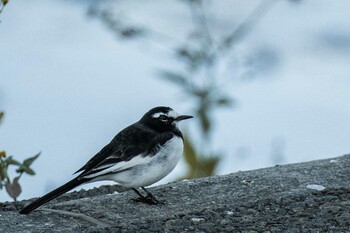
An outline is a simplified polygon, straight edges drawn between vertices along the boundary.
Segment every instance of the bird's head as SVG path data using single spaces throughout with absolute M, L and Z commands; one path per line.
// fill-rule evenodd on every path
M 176 128 L 178 123 L 179 122 L 183 120 L 193 118 L 193 116 L 187 115 L 181 115 L 177 113 L 172 109 L 170 107 L 166 107 L 160 106 L 161 107 L 156 107 L 150 110 L 141 118 L 140 122 L 158 131 L 167 131 Z

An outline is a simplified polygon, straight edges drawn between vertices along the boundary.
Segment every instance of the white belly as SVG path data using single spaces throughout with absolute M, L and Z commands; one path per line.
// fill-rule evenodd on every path
M 147 186 L 152 184 L 160 180 L 170 173 L 174 169 L 178 163 L 182 155 L 183 151 L 183 140 L 179 137 L 175 136 L 166 143 L 165 143 L 158 153 L 151 157 L 150 156 L 142 158 L 143 157 L 138 156 L 126 163 L 136 164 L 128 170 L 105 177 L 105 179 L 112 180 L 118 183 L 123 186 L 128 187 L 138 187 Z

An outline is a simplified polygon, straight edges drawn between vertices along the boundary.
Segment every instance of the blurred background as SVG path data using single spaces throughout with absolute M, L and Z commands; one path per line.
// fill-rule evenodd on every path
M 184 158 L 174 171 L 160 183 L 186 178 L 192 178 L 271 166 L 339 156 L 350 152 L 349 138 L 350 134 L 350 2 L 346 0 L 329 1 L 323 0 L 226 0 L 218 1 L 200 0 L 106 1 L 68 0 L 32 1 L 18 0 L 8 2 L 0 15 L 0 110 L 5 113 L 0 126 L 0 149 L 21 161 L 41 151 L 41 155 L 31 166 L 37 175 L 24 174 L 21 178 L 22 193 L 19 200 L 39 196 L 71 179 L 72 174 L 126 126 L 138 120 L 150 108 L 160 105 L 170 106 L 181 114 L 192 114 L 197 117 L 180 125 L 186 136 L 186 148 Z M 0 201 L 12 200 L 5 191 L 0 190 Z M 101 182 L 80 187 L 89 188 L 106 183 Z

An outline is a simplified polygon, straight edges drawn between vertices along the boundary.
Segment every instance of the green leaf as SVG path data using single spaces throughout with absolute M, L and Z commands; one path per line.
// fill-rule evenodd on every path
M 207 111 L 206 111 L 202 108 L 203 109 L 199 109 L 198 112 L 197 112 L 200 123 L 201 128 L 205 136 L 209 136 L 208 135 L 211 129 L 211 122 L 209 117 Z
M 7 170 L 7 162 L 2 162 L 0 165 L 0 181 L 1 181 L 8 177 Z
M 210 176 L 214 175 L 215 171 L 219 161 L 219 157 L 217 156 L 213 157 L 207 158 L 202 158 L 201 165 L 202 177 Z
M 40 151 L 39 153 L 34 156 L 24 160 L 23 163 L 24 166 L 28 167 L 38 158 L 41 153 Z
M 5 180 L 5 175 L 4 175 L 2 167 L 0 167 L 0 183 L 4 178 Z
M 119 31 L 119 35 L 125 39 L 126 38 L 130 38 L 128 39 L 134 38 L 138 36 L 140 36 L 144 34 L 144 30 L 143 30 L 140 28 L 139 28 L 132 26 L 128 26 L 124 28 L 121 28 Z
M 179 86 L 183 86 L 183 87 L 188 85 L 188 81 L 189 79 L 185 76 L 181 74 L 169 71 L 164 71 L 162 72 L 161 73 L 161 77 L 162 77 L 166 80 L 179 85 Z
M 217 105 L 222 106 L 228 106 L 226 107 L 232 106 L 233 102 L 232 99 L 231 99 L 227 97 L 222 97 L 216 100 Z
M 26 166 L 24 166 L 23 164 L 15 171 L 18 173 L 22 173 L 24 172 L 30 175 L 35 175 L 34 169 L 33 171 L 31 168 L 30 168 Z
M 12 165 L 16 165 L 20 166 L 22 164 L 20 162 L 12 158 L 12 156 L 11 156 L 6 159 L 6 160 L 8 164 Z
M 16 200 L 16 199 L 20 194 L 22 190 L 21 191 L 21 187 L 18 181 L 19 179 L 19 177 L 16 177 L 14 178 L 12 183 L 7 182 L 5 185 L 6 190 L 11 197 L 15 200 Z
M 186 47 L 181 47 L 177 49 L 176 50 L 176 55 L 181 59 L 187 59 L 191 60 L 193 56 L 193 52 L 189 49 Z

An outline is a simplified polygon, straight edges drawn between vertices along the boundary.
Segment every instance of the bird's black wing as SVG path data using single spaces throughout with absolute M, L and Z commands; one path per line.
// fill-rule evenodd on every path
M 151 156 L 157 153 L 160 147 L 164 144 L 174 135 L 169 132 L 160 134 L 145 128 L 140 123 L 135 123 L 134 125 L 130 126 L 123 130 L 107 145 L 98 153 L 92 158 L 81 168 L 77 172 L 83 171 L 78 177 L 94 177 L 94 174 L 98 175 L 103 171 L 121 162 L 125 162 L 129 161 L 136 156 Z
M 115 136 L 110 143 L 103 148 L 94 156 L 82 167 L 75 173 L 83 172 L 81 175 L 88 172 L 94 168 L 107 158 L 111 156 L 118 158 L 122 161 L 125 160 L 129 160 L 133 157 L 143 152 L 145 146 L 143 145 L 146 141 L 155 137 L 155 133 L 151 131 L 145 130 L 142 126 L 136 123 L 124 129 Z

